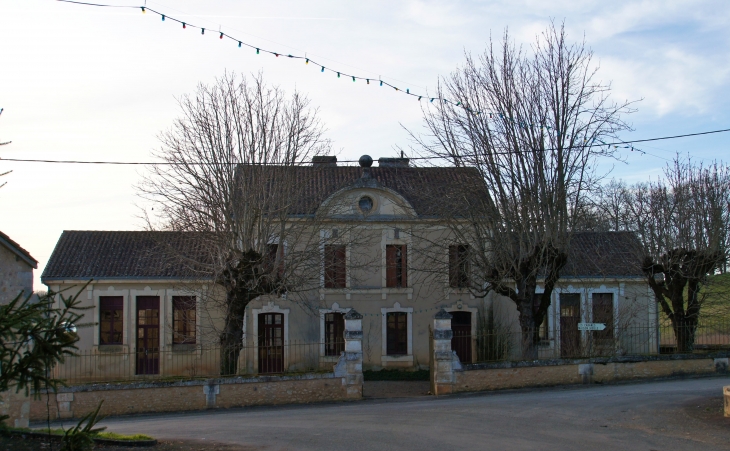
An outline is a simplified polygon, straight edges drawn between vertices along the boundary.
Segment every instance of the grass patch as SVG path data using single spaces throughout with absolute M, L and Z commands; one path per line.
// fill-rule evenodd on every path
M 404 371 L 398 370 L 383 370 L 377 371 L 367 370 L 363 372 L 364 381 L 430 381 L 430 374 L 429 370 Z
M 153 437 L 142 434 L 130 434 L 132 435 L 123 434 L 107 431 L 102 431 L 93 435 L 95 438 L 111 440 L 129 441 L 148 440 L 153 440 Z M 18 428 L 8 427 L 7 430 L 21 433 L 26 432 L 30 432 L 46 434 L 49 432 L 47 428 L 34 429 L 24 428 Z M 49 433 L 52 435 L 63 436 L 65 432 L 60 428 L 51 428 Z
M 149 436 L 142 434 L 135 434 L 129 435 L 121 434 L 113 432 L 104 431 L 96 434 L 95 433 L 95 437 L 102 439 L 112 440 L 129 441 L 149 440 L 153 440 L 153 438 Z

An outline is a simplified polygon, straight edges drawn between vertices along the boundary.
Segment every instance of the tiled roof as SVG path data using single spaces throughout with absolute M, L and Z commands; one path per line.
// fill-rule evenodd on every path
M 0 244 L 4 245 L 7 248 L 12 252 L 25 261 L 33 268 L 37 268 L 38 262 L 32 257 L 28 251 L 21 247 L 18 243 L 14 241 L 7 235 L 0 231 Z
M 567 264 L 560 273 L 561 278 L 580 277 L 639 277 L 643 276 L 640 265 L 641 247 L 637 237 L 631 232 L 580 232 L 572 234 L 571 243 Z
M 205 241 L 200 233 L 190 232 L 107 231 L 64 231 L 59 240 L 41 277 L 44 283 L 66 279 L 80 280 L 97 279 L 156 279 L 199 280 L 204 278 L 204 270 L 196 270 L 191 262 L 205 262 L 207 257 Z M 567 265 L 561 272 L 561 278 L 582 277 L 641 277 L 638 254 L 639 244 L 635 235 L 629 232 L 581 232 L 573 235 Z
M 70 279 L 78 280 L 97 279 L 187 279 L 193 280 L 204 278 L 204 272 L 198 263 L 207 261 L 204 236 L 195 232 L 105 231 L 64 231 L 61 236 L 41 276 L 41 280 L 45 283 L 55 280 Z
M 437 215 L 447 205 L 453 208 L 464 208 L 465 204 L 462 197 L 454 194 L 465 192 L 464 186 L 480 187 L 485 184 L 476 169 L 467 167 L 371 167 L 370 172 L 370 180 L 375 181 L 378 185 L 396 192 L 403 196 L 413 207 L 419 216 Z M 354 166 L 336 166 L 322 167 L 303 166 L 291 168 L 265 167 L 272 174 L 278 173 L 275 177 L 281 177 L 283 171 L 293 171 L 293 183 L 296 188 L 294 201 L 289 213 L 296 215 L 304 215 L 313 214 L 328 197 L 341 189 L 351 186 L 367 186 L 362 183 L 363 168 Z

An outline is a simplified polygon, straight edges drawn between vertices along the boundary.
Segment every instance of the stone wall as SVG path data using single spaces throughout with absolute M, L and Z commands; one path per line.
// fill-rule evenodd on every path
M 33 268 L 15 254 L 2 245 L 0 245 L 0 304 L 6 304 L 16 297 L 23 290 L 27 296 L 33 292 Z
M 190 381 L 87 385 L 61 388 L 57 394 L 50 393 L 50 419 L 78 418 L 95 409 L 103 399 L 101 414 L 107 416 L 132 414 L 172 412 L 260 405 L 295 404 L 329 401 L 340 401 L 358 398 L 348 395 L 346 378 L 331 373 L 293 376 L 270 376 L 250 378 L 233 378 Z M 47 394 L 43 393 L 40 400 L 31 400 L 28 418 L 32 421 L 44 421 L 47 416 Z
M 587 383 L 610 383 L 633 380 L 666 378 L 670 377 L 711 375 L 726 373 L 728 358 L 723 354 L 710 356 L 654 356 L 628 358 L 581 360 L 560 360 L 467 365 L 462 371 L 456 371 L 453 392 L 461 392 L 506 389 Z
M 57 393 L 41 393 L 40 399 L 31 400 L 22 396 L 5 393 L 0 398 L 0 413 L 10 415 L 10 424 L 26 427 L 29 421 L 43 421 L 50 415 L 51 420 L 81 417 L 94 410 L 103 401 L 100 413 L 105 416 L 132 414 L 187 411 L 216 408 L 226 408 L 261 405 L 296 404 L 330 401 L 356 400 L 362 398 L 362 316 L 352 308 L 345 316 L 345 349 L 331 373 L 312 373 L 306 374 L 167 381 L 147 381 L 120 383 L 100 383 L 59 388 Z
M 655 379 L 684 376 L 701 376 L 728 373 L 729 352 L 710 354 L 625 356 L 584 359 L 561 359 L 471 364 L 462 364 L 451 347 L 451 315 L 441 310 L 434 318 L 432 341 L 431 392 L 436 395 L 465 392 L 576 384 L 583 383 L 611 383 L 630 380 Z

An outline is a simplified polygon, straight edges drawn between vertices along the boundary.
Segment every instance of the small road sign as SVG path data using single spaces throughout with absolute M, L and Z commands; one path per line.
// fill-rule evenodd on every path
M 585 331 L 601 331 L 605 329 L 606 325 L 603 323 L 578 323 L 578 330 Z

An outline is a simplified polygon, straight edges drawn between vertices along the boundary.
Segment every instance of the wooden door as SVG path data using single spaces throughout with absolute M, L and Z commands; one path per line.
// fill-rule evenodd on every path
M 159 338 L 159 297 L 155 296 L 137 296 L 137 310 L 136 367 L 136 374 L 141 375 L 159 374 L 159 349 L 160 345 Z
M 339 356 L 344 350 L 344 314 L 337 312 L 325 313 L 325 356 Z
M 454 350 L 462 363 L 472 363 L 472 337 L 471 312 L 449 312 L 452 316 L 452 320 L 451 322 L 453 335 L 451 345 Z
M 283 314 L 277 313 L 266 313 L 258 315 L 258 352 L 259 358 L 258 365 L 259 373 L 282 373 L 284 370 L 284 335 Z
M 580 294 L 574 293 L 568 294 L 564 293 L 560 295 L 560 331 L 561 357 L 577 357 L 581 355 L 580 338 L 580 333 L 578 329 L 578 325 L 581 321 L 580 306 Z

